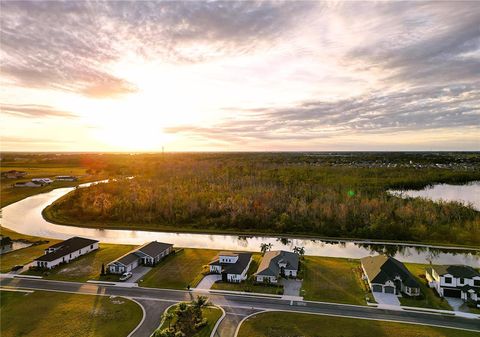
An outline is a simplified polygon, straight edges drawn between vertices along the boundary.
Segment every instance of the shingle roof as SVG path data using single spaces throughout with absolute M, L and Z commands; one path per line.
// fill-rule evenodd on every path
M 151 241 L 153 242 L 148 243 L 141 247 L 136 250 L 152 257 L 155 257 L 159 255 L 167 249 L 173 246 L 173 244 L 165 243 L 155 241 Z
M 435 270 L 436 273 L 441 276 L 442 275 L 449 274 L 457 278 L 472 278 L 476 276 L 480 276 L 480 273 L 473 268 L 469 266 L 463 265 L 436 265 L 431 267 Z
M 111 263 L 113 263 L 118 262 L 126 266 L 140 259 L 141 258 L 134 253 L 135 252 L 131 252 L 126 254 Z
M 241 274 L 249 264 L 252 254 L 250 253 L 244 253 L 228 252 L 228 256 L 238 256 L 238 260 L 234 263 L 219 263 L 219 256 L 221 255 L 226 256 L 226 252 L 222 252 L 209 264 L 212 265 L 222 266 L 222 272 L 229 274 Z
M 369 280 L 372 283 L 378 283 L 383 284 L 388 281 L 394 281 L 398 275 L 401 279 L 403 284 L 410 287 L 420 288 L 414 277 L 401 262 L 391 257 L 384 255 L 378 255 L 376 256 L 370 256 L 362 258 L 361 262 Z
M 85 238 L 79 237 L 73 237 L 71 238 L 53 245 L 48 248 L 55 248 L 56 250 L 34 259 L 38 261 L 43 261 L 50 262 L 60 258 L 81 249 L 93 244 L 100 242 L 97 240 L 93 240 Z
M 255 275 L 278 276 L 280 273 L 281 269 L 278 264 L 282 262 L 286 263 L 286 269 L 298 270 L 299 258 L 298 254 L 290 252 L 284 251 L 270 251 L 265 253 Z

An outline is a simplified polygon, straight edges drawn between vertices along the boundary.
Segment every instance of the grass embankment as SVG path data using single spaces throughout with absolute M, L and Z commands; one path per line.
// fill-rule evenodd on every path
M 305 314 L 278 312 L 270 312 L 256 315 L 244 321 L 239 331 L 238 337 L 273 337 L 296 336 L 323 337 L 388 337 L 392 336 L 401 337 L 469 337 L 478 336 L 478 333 L 459 330 L 401 323 L 395 323 L 370 320 L 332 317 L 309 314 Z
M 99 280 L 118 281 L 119 275 L 109 275 L 101 276 L 101 270 L 102 262 L 107 270 L 107 264 L 135 248 L 135 246 L 130 245 L 100 244 L 98 250 L 92 252 L 82 256 L 72 262 L 57 267 L 51 270 L 45 271 L 27 271 L 26 274 L 33 275 L 41 275 L 46 279 L 50 279 L 66 281 L 74 281 L 81 282 L 89 280 Z
M 405 263 L 405 265 L 410 272 L 414 275 L 417 281 L 420 285 L 421 294 L 422 294 L 419 298 L 409 297 L 404 296 L 399 299 L 402 306 L 422 307 L 427 308 L 439 309 L 446 310 L 452 310 L 451 306 L 450 306 L 446 300 L 438 296 L 435 290 L 431 288 L 429 288 L 428 283 L 425 277 L 425 270 L 430 266 L 426 264 L 421 264 Z
M 44 242 L 46 243 L 32 245 L 32 246 L 13 251 L 0 255 L 0 272 L 5 273 L 10 271 L 13 266 L 18 265 L 25 265 L 33 260 L 38 257 L 44 254 L 44 250 L 55 243 L 59 242 L 59 240 L 47 239 L 39 237 L 24 235 L 10 230 L 0 226 L 0 234 L 9 237 L 13 240 L 24 240 L 32 242 Z
M 283 286 L 279 285 L 278 286 L 272 285 L 268 285 L 270 286 L 255 283 L 253 274 L 258 270 L 258 267 L 262 257 L 260 253 L 254 253 L 252 256 L 252 261 L 249 268 L 247 272 L 247 280 L 241 283 L 237 283 L 217 282 L 212 285 L 211 289 L 222 290 L 237 291 L 246 292 L 263 293 L 274 294 L 283 293 Z
M 203 277 L 202 273 L 208 270 L 208 264 L 216 255 L 219 251 L 204 249 L 196 249 L 186 248 L 172 254 L 163 260 L 148 273 L 143 278 L 142 286 L 175 289 L 186 289 L 187 286 L 195 287 Z
M 359 274 L 360 261 L 349 259 L 322 257 L 306 256 L 302 262 L 303 274 L 304 278 L 301 292 L 306 300 L 322 301 L 331 302 L 366 305 L 365 297 L 367 293 Z
M 213 306 L 210 306 L 202 308 L 202 312 L 203 318 L 206 318 L 208 322 L 206 326 L 204 327 L 193 336 L 191 337 L 209 337 L 215 325 L 218 320 L 222 315 L 222 311 L 218 308 Z M 167 319 L 163 320 L 162 324 L 158 330 L 163 330 L 174 324 L 175 314 L 171 320 Z M 164 314 L 164 315 L 168 313 L 174 313 L 176 306 L 171 306 Z
M 2 324 L 0 329 L 2 337 L 19 336 L 43 336 L 58 337 L 73 336 L 77 337 L 90 336 L 127 336 L 138 324 L 142 317 L 142 310 L 135 302 L 122 298 L 112 298 L 101 296 L 79 295 L 37 291 L 33 293 L 27 293 L 0 291 L 0 315 Z
M 73 166 L 63 166 L 53 167 L 49 165 L 37 165 L 35 166 L 2 166 L 1 172 L 13 170 L 28 172 L 25 177 L 18 179 L 11 179 L 1 178 L 0 201 L 0 206 L 3 207 L 30 196 L 42 193 L 48 192 L 54 189 L 64 187 L 72 187 L 83 183 L 102 179 L 101 175 L 86 175 L 86 169 L 81 167 Z M 49 178 L 53 180 L 60 175 L 69 175 L 78 176 L 79 180 L 74 182 L 60 181 L 55 181 L 49 185 L 46 185 L 42 187 L 12 187 L 13 184 L 17 182 L 30 181 L 34 178 Z

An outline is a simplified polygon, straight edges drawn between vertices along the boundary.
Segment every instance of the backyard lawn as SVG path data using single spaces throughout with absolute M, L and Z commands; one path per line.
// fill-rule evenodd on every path
M 127 336 L 138 324 L 142 317 L 142 310 L 136 303 L 120 297 L 112 298 L 102 296 L 80 295 L 38 291 L 31 293 L 0 291 L 0 312 L 1 322 L 0 335 L 4 337 L 23 336 L 27 337 L 46 336 L 54 337 L 59 336 L 91 337 L 104 336 Z
M 219 308 L 212 306 L 207 307 L 203 307 L 202 312 L 203 318 L 206 318 L 208 322 L 206 326 L 196 333 L 193 337 L 209 337 L 215 325 L 218 320 L 222 316 L 222 312 Z M 172 320 L 166 319 L 163 322 L 163 323 L 159 329 L 160 331 L 169 327 L 169 326 L 174 324 L 174 317 Z M 176 306 L 171 306 L 164 314 L 170 313 L 174 313 Z
M 252 261 L 249 268 L 247 272 L 247 280 L 241 283 L 234 283 L 220 282 L 214 283 L 210 289 L 235 291 L 250 292 L 260 293 L 277 294 L 281 291 L 283 294 L 283 286 L 280 285 L 276 286 L 270 286 L 259 284 L 255 284 L 252 276 L 257 270 L 262 257 L 262 255 L 258 253 L 254 253 L 252 256 Z
M 108 263 L 114 260 L 135 248 L 137 246 L 127 245 L 105 244 L 100 243 L 98 250 L 92 252 L 82 256 L 75 260 L 67 264 L 57 267 L 52 270 L 43 272 L 41 271 L 27 271 L 26 273 L 30 275 L 41 275 L 45 278 L 66 281 L 78 281 L 80 282 L 95 279 L 107 280 L 114 281 L 118 281 L 118 275 L 112 275 L 100 276 L 102 263 L 105 264 L 105 270 Z
M 366 304 L 365 298 L 366 292 L 358 272 L 358 268 L 360 264 L 359 260 L 355 260 L 339 258 L 321 257 L 306 256 L 302 262 L 303 273 L 304 277 L 301 295 L 307 300 L 321 301 L 353 304 L 362 305 Z
M 448 310 L 452 310 L 451 306 L 450 306 L 446 300 L 438 296 L 435 290 L 428 287 L 427 282 L 425 278 L 425 269 L 429 266 L 425 264 L 419 264 L 405 263 L 405 265 L 409 271 L 413 274 L 420 285 L 420 288 L 422 295 L 419 299 L 404 297 L 399 298 L 401 305 L 405 306 L 422 307 L 428 308 Z
M 57 240 L 47 239 L 43 238 L 25 235 L 12 231 L 3 227 L 0 227 L 0 234 L 7 236 L 14 240 L 18 240 L 20 239 L 27 240 L 31 242 L 45 241 L 48 240 L 48 242 L 9 252 L 5 254 L 0 255 L 0 272 L 5 273 L 10 271 L 13 266 L 18 265 L 24 265 L 32 261 L 36 258 L 44 254 L 44 250 L 50 246 L 60 241 Z
M 185 248 L 169 256 L 162 261 L 148 273 L 144 277 L 141 286 L 152 287 L 176 289 L 185 289 L 189 284 L 193 289 L 203 277 L 202 273 L 208 270 L 207 264 L 217 255 L 218 251 L 214 250 Z
M 256 315 L 246 320 L 241 326 L 238 337 L 281 337 L 288 336 L 323 337 L 388 337 L 392 336 L 399 337 L 469 337 L 478 336 L 478 333 L 459 330 L 409 324 L 357 319 L 333 317 L 308 314 L 277 312 L 270 312 Z

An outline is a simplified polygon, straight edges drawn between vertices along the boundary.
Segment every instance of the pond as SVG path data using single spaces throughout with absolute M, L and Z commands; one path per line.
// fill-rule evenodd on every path
M 480 252 L 476 250 L 467 250 L 424 245 L 374 243 L 369 241 L 325 240 L 306 238 L 280 238 L 273 236 L 249 236 L 210 234 L 200 234 L 144 231 L 136 230 L 110 230 L 58 225 L 46 221 L 41 214 L 44 208 L 62 196 L 73 190 L 73 188 L 60 188 L 49 192 L 32 196 L 3 208 L 1 224 L 5 227 L 23 234 L 58 239 L 65 239 L 75 235 L 95 239 L 105 243 L 128 244 L 139 245 L 149 241 L 155 240 L 172 243 L 179 247 L 204 248 L 228 250 L 238 250 L 259 251 L 261 243 L 271 243 L 274 249 L 283 249 L 290 250 L 297 246 L 303 246 L 307 255 L 352 258 L 358 258 L 383 252 L 387 252 L 401 261 L 407 262 L 445 264 L 465 264 L 480 268 Z
M 434 201 L 457 201 L 466 205 L 470 205 L 475 209 L 480 211 L 480 181 L 475 181 L 470 183 L 462 185 L 442 184 L 436 184 L 425 188 L 421 190 L 390 190 L 389 192 L 394 195 L 402 197 L 418 197 L 430 199 Z

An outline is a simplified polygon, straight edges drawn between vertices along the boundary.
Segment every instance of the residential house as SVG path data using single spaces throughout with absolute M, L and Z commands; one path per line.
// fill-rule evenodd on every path
M 273 283 L 277 283 L 280 277 L 297 277 L 299 266 L 299 255 L 295 253 L 286 251 L 267 251 L 264 255 L 256 273 L 254 274 L 257 282 Z
M 442 265 L 438 266 L 432 266 L 426 269 L 426 278 L 431 288 L 435 288 L 438 294 L 442 297 L 453 297 L 460 298 L 465 301 L 469 301 L 480 302 L 480 273 L 472 267 L 464 265 Z
M 54 181 L 49 178 L 33 178 L 31 181 L 35 183 L 40 183 L 45 185 L 46 184 L 50 184 Z
M 224 282 L 239 283 L 247 279 L 247 272 L 252 260 L 252 253 L 232 252 L 226 252 L 224 251 L 219 253 L 209 265 L 211 273 L 220 274 L 222 275 L 222 279 Z
M 77 181 L 78 179 L 77 177 L 73 176 L 56 176 L 55 180 L 58 181 L 71 181 L 69 182 Z
M 34 260 L 34 266 L 47 269 L 51 269 L 62 263 L 67 263 L 74 259 L 98 249 L 98 245 L 99 241 L 80 237 L 73 237 L 71 238 L 51 246 L 45 250 L 45 255 L 44 255 Z
M 385 255 L 378 255 L 376 256 L 369 256 L 361 259 L 361 265 L 365 276 L 372 291 L 373 292 L 380 292 L 394 294 L 400 297 L 402 292 L 403 293 L 409 296 L 420 296 L 420 286 L 414 277 L 402 263 L 392 257 L 389 257 Z
M 107 265 L 108 271 L 113 274 L 121 274 L 125 272 L 129 272 L 140 265 L 153 266 L 173 251 L 173 244 L 152 241 L 134 250 L 111 262 Z
M 41 187 L 45 185 L 46 184 L 39 182 L 35 182 L 30 181 L 26 182 L 17 182 L 11 186 L 15 187 Z
M 28 173 L 24 171 L 10 170 L 1 173 L 1 177 L 9 179 L 16 179 L 24 177 L 24 176 Z

